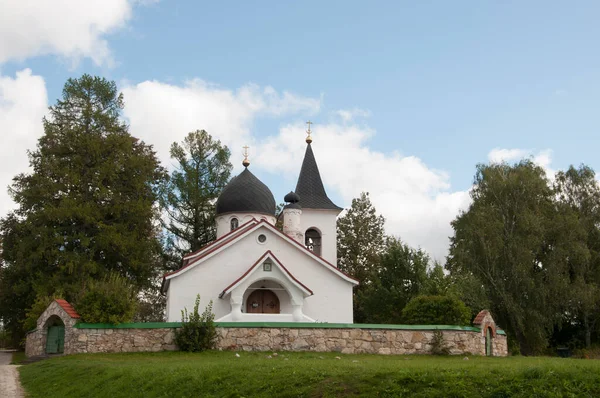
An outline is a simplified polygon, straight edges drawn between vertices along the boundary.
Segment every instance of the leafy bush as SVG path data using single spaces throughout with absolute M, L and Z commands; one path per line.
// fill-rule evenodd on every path
M 56 298 L 52 296 L 38 295 L 35 301 L 31 307 L 26 311 L 26 316 L 23 322 L 23 330 L 26 332 L 37 328 L 37 321 L 40 316 L 52 302 Z
M 217 336 L 216 329 L 214 323 L 214 315 L 212 312 L 213 301 L 211 300 L 201 315 L 199 313 L 200 295 L 197 295 L 193 311 L 190 315 L 186 307 L 182 312 L 182 328 L 175 331 L 175 342 L 182 351 L 194 352 L 207 350 L 215 347 Z
M 456 298 L 449 296 L 418 296 L 411 300 L 402 311 L 402 317 L 404 322 L 408 324 L 439 325 L 469 325 L 470 321 L 470 311 L 463 302 Z
M 93 323 L 106 323 L 117 324 L 131 321 L 135 312 L 137 304 L 136 296 L 136 292 L 132 285 L 123 277 L 117 274 L 113 274 L 100 281 L 91 281 L 87 289 L 78 301 L 76 309 L 81 316 L 82 322 Z

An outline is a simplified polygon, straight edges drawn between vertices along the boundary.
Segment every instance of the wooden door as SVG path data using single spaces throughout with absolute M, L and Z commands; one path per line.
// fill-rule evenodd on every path
M 277 295 L 273 292 L 269 290 L 256 290 L 247 298 L 247 304 L 246 313 L 280 313 L 280 304 Z
M 64 325 L 58 325 L 56 326 L 50 326 L 48 329 L 46 347 L 46 353 L 51 354 L 55 354 L 64 352 Z

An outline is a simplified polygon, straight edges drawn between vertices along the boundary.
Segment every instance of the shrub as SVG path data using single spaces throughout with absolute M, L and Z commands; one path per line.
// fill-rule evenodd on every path
M 123 277 L 117 274 L 113 274 L 99 281 L 91 281 L 86 290 L 78 301 L 76 309 L 81 316 L 82 322 L 93 323 L 106 323 L 117 324 L 131 321 L 135 312 L 137 303 L 135 290 L 129 282 Z
M 470 321 L 470 311 L 463 302 L 456 298 L 449 296 L 417 296 L 410 301 L 402 311 L 403 321 L 408 324 L 439 325 L 469 325 Z
M 433 334 L 433 338 L 431 344 L 431 353 L 434 355 L 449 355 L 450 353 L 449 349 L 444 339 L 443 332 L 440 330 L 434 330 Z
M 213 301 L 211 300 L 201 315 L 199 313 L 200 295 L 197 295 L 193 311 L 190 315 L 186 307 L 182 312 L 182 328 L 175 331 L 175 341 L 181 351 L 196 352 L 215 348 L 217 336 L 216 329 L 214 323 L 214 315 L 212 312 Z
M 26 332 L 37 328 L 37 321 L 40 316 L 47 308 L 51 304 L 55 297 L 51 296 L 40 295 L 38 294 L 35 301 L 30 308 L 26 310 L 26 315 L 23 321 L 23 330 Z

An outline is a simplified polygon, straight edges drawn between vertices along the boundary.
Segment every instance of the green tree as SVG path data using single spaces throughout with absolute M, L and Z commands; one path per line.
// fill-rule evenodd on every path
M 161 250 L 155 231 L 156 212 L 153 206 L 156 199 L 155 187 L 165 176 L 152 148 L 129 134 L 127 126 L 120 117 L 124 103 L 115 83 L 102 78 L 84 75 L 80 78 L 69 79 L 64 86 L 61 99 L 49 108 L 49 116 L 43 119 L 44 134 L 38 141 L 37 148 L 28 154 L 32 173 L 16 175 L 9 190 L 18 208 L 0 222 L 3 264 L 0 279 L 0 315 L 10 326 L 14 335 L 23 336 L 18 326 L 37 297 L 51 296 L 60 289 L 67 300 L 75 303 L 92 279 L 100 279 L 110 273 L 122 274 L 137 289 L 147 286 L 154 271 L 153 257 Z
M 571 294 L 564 312 L 567 322 L 571 324 L 580 324 L 583 332 L 583 339 L 587 348 L 591 346 L 592 335 L 600 318 L 600 188 L 594 171 L 583 164 L 577 169 L 572 166 L 565 172 L 561 171 L 557 173 L 554 186 L 557 194 L 558 208 L 564 215 L 574 221 L 568 224 L 568 229 L 561 225 L 561 231 L 573 237 L 575 241 L 570 243 L 567 262 L 570 280 L 570 286 L 568 290 Z
M 411 300 L 402 311 L 403 322 L 407 324 L 436 325 L 456 325 L 463 326 L 470 325 L 470 312 L 466 305 L 458 299 L 451 296 L 429 295 L 416 296 Z
M 376 274 L 379 262 L 379 257 L 385 248 L 384 222 L 384 216 L 378 215 L 375 208 L 370 201 L 369 194 L 362 192 L 359 198 L 353 199 L 350 209 L 341 217 L 337 221 L 337 245 L 338 267 L 360 281 L 360 285 L 354 290 L 354 316 L 355 322 L 363 322 L 367 319 L 362 307 L 361 300 L 365 291 L 373 282 L 374 275 Z
M 168 231 L 166 243 L 166 252 L 171 254 L 171 263 L 178 268 L 181 258 L 185 253 L 196 250 L 214 240 L 216 232 L 214 220 L 216 199 L 229 180 L 232 168 L 229 149 L 218 140 L 214 140 L 205 130 L 198 130 L 188 134 L 181 144 L 176 142 L 171 145 L 170 152 L 171 158 L 176 161 L 176 168 L 162 187 L 159 199 L 160 207 L 168 216 L 163 222 L 163 227 Z
M 454 229 L 447 266 L 451 272 L 471 273 L 483 284 L 491 305 L 491 309 L 498 324 L 507 330 L 518 341 L 522 354 L 532 354 L 540 351 L 546 346 L 549 333 L 556 321 L 559 306 L 565 291 L 564 280 L 563 256 L 558 253 L 558 247 L 565 247 L 554 230 L 552 223 L 558 221 L 553 201 L 554 195 L 543 170 L 527 159 L 514 165 L 500 164 L 478 165 L 473 188 L 471 192 L 472 203 L 467 211 L 459 215 L 452 223 Z
M 373 282 L 360 292 L 357 298 L 357 303 L 360 313 L 364 314 L 366 322 L 371 323 L 394 324 L 402 323 L 402 311 L 409 301 L 423 292 L 428 282 L 427 266 L 430 260 L 429 256 L 420 249 L 414 249 L 405 244 L 399 238 L 388 238 L 384 253 L 381 255 L 377 273 L 373 276 Z

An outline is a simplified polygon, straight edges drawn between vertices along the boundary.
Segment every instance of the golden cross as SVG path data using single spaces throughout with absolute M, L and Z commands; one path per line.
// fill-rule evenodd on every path
M 311 124 L 313 124 L 314 123 L 310 121 L 310 120 L 305 123 L 308 125 L 308 128 L 306 132 L 307 133 L 306 142 L 310 144 L 312 142 L 311 131 Z
M 243 156 L 244 154 L 244 159 L 242 163 L 244 167 L 248 167 L 250 163 L 248 159 L 248 149 L 249 147 L 247 145 L 242 147 L 244 149 Z

